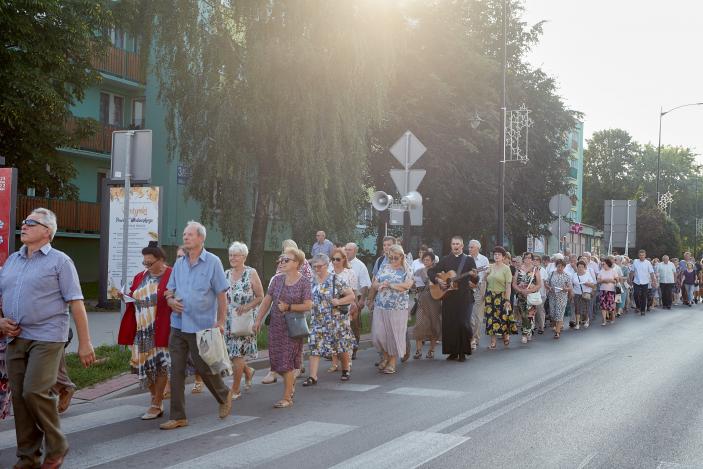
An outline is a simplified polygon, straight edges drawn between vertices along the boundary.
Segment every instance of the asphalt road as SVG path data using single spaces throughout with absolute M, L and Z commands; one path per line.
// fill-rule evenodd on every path
M 64 467 L 185 467 L 192 468 L 274 466 L 282 464 L 308 468 L 413 468 L 703 468 L 703 305 L 666 311 L 656 310 L 644 317 L 628 314 L 611 326 L 564 332 L 558 342 L 547 333 L 526 346 L 513 341 L 509 350 L 488 351 L 482 347 L 465 363 L 411 359 L 394 375 L 380 375 L 374 368 L 375 351 L 365 350 L 354 363 L 351 382 L 339 383 L 339 375 L 322 372 L 319 385 L 303 389 L 299 380 L 294 408 L 280 410 L 270 407 L 282 392 L 282 385 L 257 385 L 234 404 L 235 417 L 219 421 L 214 400 L 209 394 L 187 396 L 190 427 L 169 431 L 158 431 L 158 421 L 144 422 L 137 419 L 149 403 L 145 394 L 73 406 L 62 420 L 72 448 Z M 0 467 L 14 464 L 14 433 L 11 421 L 0 424 Z

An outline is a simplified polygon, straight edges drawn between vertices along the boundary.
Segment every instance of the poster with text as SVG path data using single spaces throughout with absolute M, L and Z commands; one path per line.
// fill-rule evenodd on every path
M 159 207 L 160 187 L 132 187 L 130 193 L 128 227 L 129 233 L 127 247 L 128 254 L 127 271 L 127 286 L 136 274 L 144 270 L 141 251 L 151 241 L 159 241 Z M 108 265 L 107 299 L 118 299 L 118 293 L 123 285 L 122 272 L 124 211 L 125 191 L 124 187 L 111 187 L 109 200 Z
M 0 267 L 3 265 L 13 250 L 14 244 L 15 229 L 14 216 L 14 209 L 16 202 L 16 194 L 13 189 L 16 185 L 16 170 L 12 168 L 0 168 Z

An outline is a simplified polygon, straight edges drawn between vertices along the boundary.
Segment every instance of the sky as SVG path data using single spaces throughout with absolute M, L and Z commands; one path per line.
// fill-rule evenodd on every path
M 682 104 L 703 102 L 703 0 L 524 0 L 523 20 L 530 25 L 545 19 L 543 38 L 528 56 L 529 63 L 542 69 L 557 80 L 559 91 L 568 108 L 583 112 L 585 139 L 595 131 L 611 128 L 624 128 L 637 142 L 657 144 L 660 106 L 667 110 Z M 703 164 L 703 105 L 678 109 L 662 118 L 662 145 L 677 145 L 689 147 L 699 154 L 698 161 Z

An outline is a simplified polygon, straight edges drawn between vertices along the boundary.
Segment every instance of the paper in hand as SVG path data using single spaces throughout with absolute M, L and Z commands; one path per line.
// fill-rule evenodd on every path
M 123 301 L 126 303 L 133 303 L 137 300 L 130 296 L 129 291 L 127 287 L 127 285 L 125 285 L 121 291 L 121 292 L 123 296 Z

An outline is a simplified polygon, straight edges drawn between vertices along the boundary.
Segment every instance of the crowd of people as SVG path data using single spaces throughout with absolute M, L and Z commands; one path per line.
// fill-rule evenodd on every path
M 268 384 L 283 380 L 283 396 L 273 404 L 278 409 L 293 407 L 298 377 L 306 388 L 319 384 L 321 360 L 330 360 L 329 375 L 339 372 L 341 382 L 349 381 L 361 338 L 362 311 L 367 308 L 370 318 L 372 344 L 379 354 L 375 365 L 384 376 L 398 373 L 400 362 L 436 358 L 438 344 L 447 360 L 464 362 L 487 336 L 487 351 L 497 350 L 499 338 L 507 349 L 516 335 L 524 347 L 551 327 L 555 341 L 567 330 L 583 330 L 599 320 L 606 327 L 632 309 L 642 315 L 654 308 L 697 303 L 703 268 L 687 251 L 681 259 L 649 259 L 642 249 L 634 261 L 623 255 L 597 257 L 586 252 L 579 256 L 566 252 L 543 257 L 529 251 L 514 257 L 501 245 L 491 249 L 491 260 L 481 253 L 481 243 L 471 239 L 466 253 L 463 237 L 455 236 L 450 241 L 451 252 L 441 258 L 423 244 L 415 260 L 398 239 L 388 236 L 383 239 L 383 252 L 369 269 L 357 256 L 358 248 L 354 242 L 336 246 L 318 231 L 309 259 L 293 240 L 286 240 L 276 262 L 276 272 L 265 287 L 258 272 L 247 264 L 248 247 L 240 241 L 229 246 L 227 271 L 219 258 L 205 249 L 206 227 L 195 221 L 187 223 L 176 261 L 169 267 L 165 250 L 153 241 L 141 251 L 144 270 L 135 276 L 124 295 L 128 305 L 121 321 L 117 342 L 132 349 L 131 363 L 142 387 L 149 390 L 149 404 L 141 419 L 152 420 L 164 416 L 164 400 L 169 399 L 169 419 L 159 427 L 167 431 L 188 425 L 185 401 L 186 376 L 195 374 L 194 394 L 206 387 L 217 401 L 219 418 L 230 415 L 233 402 L 252 389 L 255 370 L 246 362 L 258 358 L 257 336 L 266 323 L 270 371 L 261 383 Z M 15 415 L 18 467 L 38 467 L 43 454 L 43 467 L 60 467 L 69 445 L 60 429 L 59 413 L 67 409 L 74 387 L 65 372 L 64 347 L 69 335 L 69 308 L 73 315 L 79 343 L 78 354 L 85 367 L 95 362 L 77 272 L 69 257 L 50 246 L 56 230 L 56 216 L 47 209 L 36 209 L 22 223 L 22 248 L 11 256 L 0 273 L 0 295 L 4 303 L 0 323 L 0 419 L 9 413 L 10 396 Z M 228 388 L 221 373 L 213 371 L 200 355 L 197 333 L 210 329 L 220 329 L 232 367 L 233 383 Z M 304 361 L 307 341 L 307 377 Z

